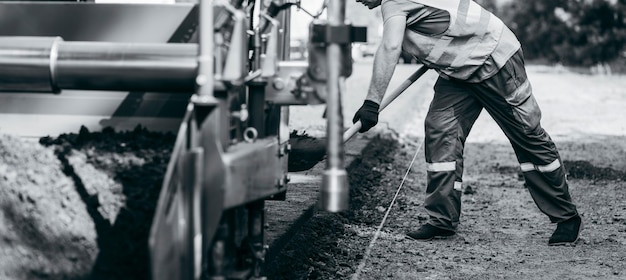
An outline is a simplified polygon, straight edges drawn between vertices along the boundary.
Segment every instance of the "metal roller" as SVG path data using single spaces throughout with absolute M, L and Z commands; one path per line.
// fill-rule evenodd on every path
M 135 44 L 91 42 L 67 42 L 57 41 L 57 53 L 56 61 L 52 59 L 52 80 L 59 89 L 122 90 L 137 90 L 161 92 L 191 92 L 195 90 L 195 81 L 197 69 L 197 57 L 198 49 L 196 44 Z
M 64 42 L 60 37 L 0 37 L 0 91 L 57 92 L 61 89 L 108 90 L 166 92 L 191 92 L 195 90 L 195 81 L 198 64 L 197 60 L 198 48 L 196 44 L 121 43 L 97 42 Z
M 56 53 L 55 47 L 60 38 L 56 37 L 0 37 L 0 91 L 19 91 L 42 92 L 56 92 L 59 90 L 53 86 L 52 79 L 52 67 L 53 53 Z

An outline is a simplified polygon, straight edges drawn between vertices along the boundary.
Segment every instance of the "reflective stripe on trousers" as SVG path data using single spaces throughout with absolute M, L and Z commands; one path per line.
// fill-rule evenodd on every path
M 552 222 L 560 222 L 577 215 L 576 207 L 571 201 L 564 170 L 556 147 L 550 137 L 540 125 L 541 112 L 532 94 L 532 90 L 526 76 L 522 54 L 520 49 L 495 76 L 480 83 L 466 83 L 461 81 L 439 78 L 435 86 L 435 94 L 425 121 L 426 143 L 425 149 L 428 173 L 427 192 L 425 207 L 430 218 L 429 223 L 440 228 L 454 229 L 458 226 L 461 209 L 461 194 L 460 187 L 463 171 L 463 150 L 466 138 L 483 107 L 489 113 L 510 140 L 523 172 L 527 187 L 538 208 L 549 217 Z

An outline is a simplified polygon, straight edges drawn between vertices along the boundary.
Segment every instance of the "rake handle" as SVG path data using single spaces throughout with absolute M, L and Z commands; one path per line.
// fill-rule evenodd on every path
M 422 66 L 417 70 L 410 76 L 399 86 L 391 92 L 385 95 L 381 102 L 379 112 L 381 112 L 393 101 L 407 89 L 411 85 L 425 73 L 429 69 L 425 66 Z M 344 143 L 350 139 L 362 128 L 362 124 L 360 120 L 355 123 L 347 130 L 344 132 L 343 137 Z

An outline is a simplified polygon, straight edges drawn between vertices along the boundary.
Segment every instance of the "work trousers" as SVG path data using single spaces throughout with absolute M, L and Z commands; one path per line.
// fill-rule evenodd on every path
M 427 166 L 427 196 L 425 202 L 425 208 L 429 216 L 428 223 L 439 228 L 455 230 L 458 224 L 461 211 L 461 200 L 463 165 L 463 152 L 465 141 L 473 125 L 483 108 L 490 114 L 508 138 L 515 152 L 528 189 L 538 208 L 549 217 L 552 222 L 558 223 L 577 215 L 577 210 L 570 197 L 564 168 L 556 147 L 548 134 L 540 125 L 541 113 L 534 97 L 525 70 L 523 56 L 521 49 L 492 77 L 479 83 L 469 83 L 458 80 L 439 78 L 435 85 L 435 94 L 425 121 L 425 155 Z

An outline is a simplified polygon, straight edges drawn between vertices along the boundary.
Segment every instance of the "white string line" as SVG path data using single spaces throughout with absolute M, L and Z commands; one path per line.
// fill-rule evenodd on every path
M 405 174 L 385 214 L 383 218 L 367 248 L 365 254 L 358 267 L 356 271 L 351 278 L 353 280 L 359 280 L 361 272 L 365 266 L 373 248 L 379 236 L 391 210 L 400 192 L 413 165 L 422 146 L 424 142 L 424 139 L 422 139 Z

